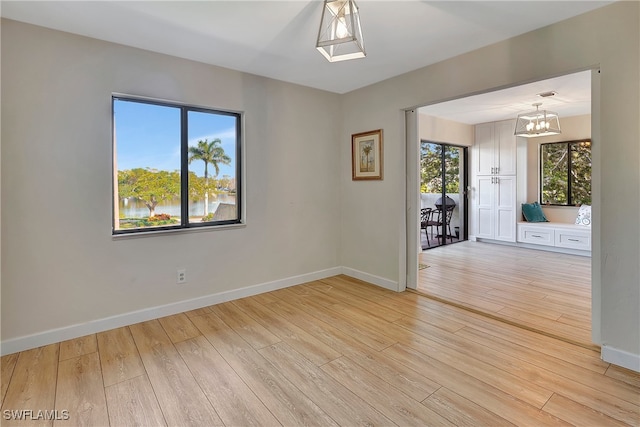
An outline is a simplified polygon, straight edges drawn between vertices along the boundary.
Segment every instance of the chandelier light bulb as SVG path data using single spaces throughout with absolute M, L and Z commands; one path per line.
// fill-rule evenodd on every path
M 341 39 L 346 37 L 349 36 L 349 31 L 348 31 L 346 22 L 344 17 L 339 17 L 337 21 L 336 28 L 336 35 L 338 39 Z

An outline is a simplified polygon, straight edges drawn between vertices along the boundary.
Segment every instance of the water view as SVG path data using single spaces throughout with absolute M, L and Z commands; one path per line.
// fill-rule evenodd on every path
M 121 218 L 145 218 L 149 216 L 149 210 L 144 203 L 136 199 L 121 199 L 119 203 L 119 213 Z M 172 200 L 169 204 L 158 204 L 155 209 L 156 215 L 163 214 L 167 214 L 173 217 L 181 217 L 180 198 Z M 231 204 L 236 205 L 236 198 L 235 194 L 222 193 L 217 195 L 217 198 L 211 198 L 209 202 L 209 212 L 214 214 L 220 203 Z M 204 215 L 204 201 L 198 201 L 189 203 L 189 217 L 200 217 Z

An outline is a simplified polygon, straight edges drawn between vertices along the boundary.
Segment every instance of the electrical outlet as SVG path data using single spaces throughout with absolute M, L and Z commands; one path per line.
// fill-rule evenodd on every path
M 177 278 L 176 283 L 179 284 L 183 284 L 187 282 L 186 273 L 186 269 L 178 269 L 177 272 Z

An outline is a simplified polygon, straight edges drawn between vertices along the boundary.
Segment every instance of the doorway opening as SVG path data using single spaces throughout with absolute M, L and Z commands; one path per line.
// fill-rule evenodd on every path
M 580 123 L 579 138 L 568 125 L 559 138 L 572 139 L 588 138 L 599 139 L 599 70 L 594 69 L 427 106 L 407 111 L 407 288 L 418 290 L 426 277 L 432 279 L 440 293 L 435 298 L 534 331 L 590 348 L 600 342 L 600 282 L 595 280 L 599 270 L 590 257 L 549 252 L 541 248 L 524 247 L 518 240 L 514 225 L 522 219 L 520 204 L 539 201 L 539 144 L 550 141 L 544 138 L 518 139 L 516 147 L 517 171 L 512 173 L 513 195 L 513 241 L 501 241 L 477 235 L 477 215 L 474 211 L 474 179 L 481 181 L 474 162 L 477 157 L 474 135 L 470 143 L 462 140 L 469 134 L 462 125 L 453 130 L 459 138 L 433 140 L 452 140 L 469 147 L 470 178 L 467 188 L 469 214 L 468 240 L 457 245 L 439 245 L 433 250 L 421 250 L 422 239 L 415 240 L 416 229 L 422 221 L 419 212 L 422 206 L 419 184 L 413 184 L 411 179 L 420 180 L 422 143 L 432 141 L 421 138 L 424 133 L 450 133 L 447 121 L 469 126 L 473 135 L 478 124 L 496 123 L 515 119 L 517 113 L 530 109 L 530 101 L 524 93 L 544 93 L 547 89 L 535 89 L 550 82 L 560 84 L 554 87 L 557 105 L 545 99 L 546 106 L 552 110 L 560 110 L 560 120 L 576 117 L 575 123 Z M 550 206 L 551 221 L 569 221 L 578 207 L 573 206 L 557 207 Z M 599 177 L 598 152 L 594 150 L 594 188 L 598 188 Z M 577 84 L 584 89 L 582 97 L 574 97 Z M 466 122 L 468 116 L 478 113 L 482 118 Z M 599 195 L 594 193 L 593 204 L 599 204 Z M 507 181 L 507 177 L 500 176 L 493 181 Z
M 466 240 L 467 236 L 467 219 L 468 215 L 466 195 L 467 181 L 467 148 L 451 144 L 422 140 L 420 144 L 420 244 L 422 251 Z

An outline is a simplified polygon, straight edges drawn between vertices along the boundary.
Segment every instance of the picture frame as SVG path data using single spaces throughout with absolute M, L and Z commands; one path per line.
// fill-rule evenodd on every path
M 378 129 L 371 131 L 352 134 L 352 180 L 383 180 L 383 129 Z

